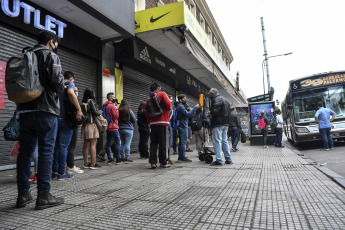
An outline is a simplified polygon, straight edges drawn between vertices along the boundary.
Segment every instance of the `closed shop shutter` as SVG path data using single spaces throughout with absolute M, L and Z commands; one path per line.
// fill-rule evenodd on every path
M 58 54 L 62 63 L 63 71 L 69 70 L 75 73 L 76 77 L 76 86 L 78 87 L 79 93 L 78 99 L 81 101 L 84 90 L 87 86 L 96 90 L 97 66 L 97 62 L 93 59 L 84 56 L 78 53 L 59 46 L 58 50 Z M 37 42 L 36 37 L 8 27 L 0 23 L 0 61 L 7 61 L 12 56 L 21 52 L 24 47 L 28 46 L 33 47 Z M 10 155 L 14 142 L 4 141 L 3 132 L 0 132 L 0 167 L 2 166 L 15 164 L 15 160 L 10 160 Z M 4 127 L 12 116 L 15 109 L 15 103 L 9 101 L 6 94 L 5 99 L 5 109 L 0 111 L 0 127 Z M 79 136 L 75 154 L 78 155 L 82 155 L 82 146 L 83 142 Z M 80 136 L 80 131 L 78 135 Z
M 152 83 L 156 82 L 161 85 L 163 91 L 170 95 L 175 95 L 175 91 L 174 87 L 168 85 L 153 78 L 149 76 L 127 67 L 123 67 L 123 98 L 127 100 L 133 112 L 137 115 L 138 108 L 141 101 L 145 101 L 149 96 L 150 91 L 150 87 Z M 136 123 L 135 125 L 134 136 L 131 145 L 131 152 L 138 152 L 139 137 L 139 133 L 138 128 Z

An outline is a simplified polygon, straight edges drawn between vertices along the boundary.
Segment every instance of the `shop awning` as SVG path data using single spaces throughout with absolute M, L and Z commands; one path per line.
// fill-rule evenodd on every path
M 209 88 L 217 88 L 221 94 L 234 104 L 238 104 L 242 103 L 238 98 L 234 87 L 236 80 L 232 78 L 228 69 L 221 56 L 217 51 L 204 31 L 183 1 L 175 3 L 136 12 L 135 15 L 135 32 L 138 37 L 181 67 L 204 84 Z
M 113 1 L 103 0 L 60 0 L 56 1 L 38 0 L 30 0 L 35 4 L 74 24 L 79 27 L 98 37 L 104 41 L 111 41 L 134 36 L 134 30 L 133 26 L 134 18 L 134 1 L 112 0 Z

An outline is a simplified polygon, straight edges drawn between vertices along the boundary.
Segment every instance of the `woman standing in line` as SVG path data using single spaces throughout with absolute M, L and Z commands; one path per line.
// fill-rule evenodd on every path
M 136 118 L 127 101 L 127 100 L 123 99 L 119 107 L 119 119 L 118 117 L 119 130 L 121 145 L 120 149 L 121 157 L 125 163 L 132 162 L 134 161 L 130 158 L 130 147 L 133 136 L 134 130 L 134 123 L 135 125 Z
M 267 144 L 266 146 L 267 141 L 268 127 L 269 122 L 268 119 L 265 114 L 264 110 L 261 110 L 261 116 L 259 118 L 259 127 L 261 130 L 261 132 L 263 136 L 263 144 L 264 144 L 263 148 L 268 148 Z M 262 126 L 260 125 L 261 123 L 262 125 Z
M 82 148 L 84 163 L 84 168 L 97 169 L 102 167 L 96 163 L 96 147 L 97 141 L 99 137 L 99 132 L 95 122 L 94 124 L 93 116 L 98 116 L 102 114 L 102 110 L 99 110 L 95 101 L 95 93 L 91 88 L 86 88 L 83 95 L 82 104 L 81 108 L 84 115 L 87 118 L 81 129 L 81 138 L 84 139 L 83 150 Z M 90 151 L 91 163 L 88 162 L 88 149 L 90 146 Z
M 139 147 L 140 157 L 142 158 L 149 159 L 148 142 L 150 134 L 150 129 L 147 120 L 145 109 L 146 104 L 145 101 L 142 101 L 139 106 L 138 109 L 137 117 L 138 117 L 137 123 L 138 125 L 140 135 L 139 142 Z

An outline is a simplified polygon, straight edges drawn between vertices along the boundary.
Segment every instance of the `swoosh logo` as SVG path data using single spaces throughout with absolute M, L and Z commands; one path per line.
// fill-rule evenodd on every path
M 160 19 L 171 12 L 171 11 L 168 12 L 156 18 L 153 18 L 153 16 L 151 17 L 150 22 L 153 23 Z

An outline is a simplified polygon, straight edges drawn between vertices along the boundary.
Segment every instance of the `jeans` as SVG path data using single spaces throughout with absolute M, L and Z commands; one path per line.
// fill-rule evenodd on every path
M 265 128 L 261 130 L 261 132 L 263 136 L 263 145 L 266 146 L 267 140 L 268 128 Z
M 129 129 L 123 129 L 119 130 L 119 132 L 121 141 L 120 152 L 122 158 L 126 158 L 129 159 L 130 157 L 130 147 L 133 136 L 133 130 Z
M 36 172 L 37 174 L 38 166 L 38 144 L 36 141 L 36 145 L 33 157 L 34 165 L 34 176 Z
M 178 129 L 179 137 L 180 141 L 178 147 L 178 153 L 179 157 L 177 157 L 181 160 L 185 158 L 186 158 L 185 153 L 186 149 L 186 145 L 188 136 L 188 128 L 180 128 Z
M 232 162 L 232 159 L 230 153 L 227 137 L 228 126 L 220 126 L 218 127 L 214 127 L 212 130 L 212 134 L 213 144 L 216 155 L 216 159 L 219 163 L 223 163 L 222 156 L 222 151 L 224 154 L 226 162 L 227 161 Z
M 331 129 L 332 128 L 319 128 L 319 131 L 324 143 L 324 149 L 334 148 L 332 147 L 334 147 L 332 138 L 330 133 Z
M 74 167 L 74 158 L 75 148 L 77 143 L 78 131 L 78 127 L 74 127 L 76 128 L 73 128 L 73 134 L 70 143 L 68 147 L 67 158 L 67 167 L 72 168 Z
M 46 112 L 31 112 L 27 113 L 23 113 L 19 115 L 20 131 L 20 138 L 19 142 L 20 144 L 19 153 L 17 159 L 17 180 L 18 192 L 30 191 L 30 183 L 28 179 L 30 175 L 31 159 L 38 141 L 38 149 L 39 153 L 38 158 L 37 184 L 38 194 L 48 193 L 50 190 L 50 184 L 52 165 L 53 156 L 58 126 L 57 116 Z
M 230 131 L 232 146 L 232 148 L 236 150 L 237 149 L 237 145 L 239 140 L 239 131 L 238 127 L 229 127 Z
M 148 143 L 150 134 L 149 132 L 140 132 L 139 143 L 139 147 L 140 157 L 144 157 L 145 158 L 149 157 Z
M 150 137 L 151 141 L 150 146 L 150 154 L 149 163 L 152 164 L 157 164 L 157 150 L 159 146 L 159 162 L 164 165 L 166 164 L 166 132 L 167 126 L 161 125 L 157 125 L 155 126 L 151 126 L 151 130 Z
M 106 149 L 108 160 L 112 159 L 111 152 L 110 148 L 112 143 L 112 139 L 114 139 L 115 143 L 115 150 L 116 158 L 119 159 L 121 158 L 120 151 L 120 135 L 118 130 L 113 130 L 115 131 L 107 131 L 107 138 Z
M 177 152 L 177 142 L 178 130 L 174 129 L 173 128 L 172 139 L 172 145 L 174 152 Z
M 65 173 L 67 154 L 68 147 L 70 143 L 73 134 L 73 130 L 63 118 L 58 118 L 58 128 L 55 146 L 54 153 L 54 157 L 52 171 L 62 175 Z
M 276 146 L 278 147 L 282 147 L 282 132 L 283 132 L 282 128 L 277 128 L 275 129 L 276 133 Z

